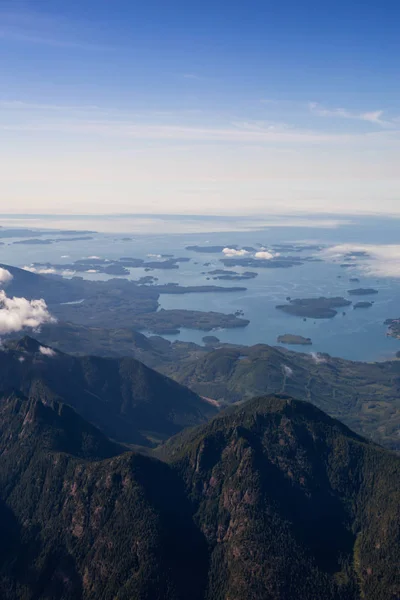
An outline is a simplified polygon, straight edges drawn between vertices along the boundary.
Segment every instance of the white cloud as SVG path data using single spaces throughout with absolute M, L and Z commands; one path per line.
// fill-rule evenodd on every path
M 359 261 L 357 256 L 352 259 L 357 265 L 356 270 L 365 275 L 375 277 L 387 277 L 400 278 L 400 245 L 393 244 L 389 245 L 347 244 L 343 244 L 328 248 L 320 253 L 324 259 L 335 261 L 343 259 L 345 255 L 350 255 L 356 252 L 365 252 L 368 254 Z
M 255 258 L 267 260 L 269 260 L 273 258 L 278 255 L 272 253 L 268 251 L 259 251 L 255 253 Z
M 285 376 L 289 377 L 293 376 L 293 371 L 290 367 L 286 365 L 282 365 L 282 368 L 284 372 Z
M 32 273 L 41 274 L 55 274 L 56 272 L 57 271 L 53 268 L 49 267 L 42 267 L 36 268 L 32 266 L 24 266 L 23 269 Z
M 48 347 L 40 346 L 39 350 L 41 354 L 49 357 L 53 357 L 56 356 L 56 352 L 52 349 Z
M 326 363 L 327 361 L 326 359 L 317 353 L 315 352 L 311 352 L 310 354 L 310 358 L 317 364 Z
M 13 275 L 6 269 L 2 268 L 0 268 L 0 285 L 3 285 L 8 283 L 13 279 Z
M 395 120 L 386 120 L 382 118 L 385 111 L 379 110 L 355 113 L 343 108 L 328 109 L 315 102 L 309 102 L 309 108 L 312 113 L 322 117 L 328 117 L 359 120 L 379 125 L 383 127 L 395 127 L 396 125 Z
M 94 269 L 90 269 L 85 272 L 90 273 L 91 273 L 91 274 L 99 272 L 98 271 Z
M 243 249 L 237 249 L 225 247 L 222 251 L 224 255 L 229 256 L 245 256 L 249 254 L 249 252 Z
M 8 297 L 4 291 L 0 289 L 0 334 L 6 334 L 20 331 L 26 328 L 36 329 L 46 323 L 51 323 L 56 321 L 49 312 L 46 303 L 43 299 L 29 300 L 22 297 Z

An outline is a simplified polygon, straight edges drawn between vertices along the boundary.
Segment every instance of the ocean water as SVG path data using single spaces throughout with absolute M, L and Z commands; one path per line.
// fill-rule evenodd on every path
M 149 273 L 140 268 L 131 270 L 130 276 L 133 280 L 148 274 L 158 278 L 158 283 L 174 282 L 184 285 L 244 286 L 246 291 L 230 293 L 201 293 L 181 295 L 162 295 L 159 302 L 162 308 L 176 308 L 231 313 L 240 309 L 251 323 L 245 328 L 220 330 L 212 333 L 222 341 L 247 345 L 261 343 L 276 345 L 277 336 L 286 333 L 299 334 L 312 339 L 313 345 L 309 347 L 291 346 L 292 350 L 322 352 L 355 360 L 373 361 L 393 358 L 400 347 L 400 341 L 387 336 L 386 318 L 400 318 L 400 220 L 373 217 L 301 216 L 261 218 L 174 217 L 152 216 L 84 217 L 7 216 L 0 219 L 0 226 L 11 227 L 94 230 L 93 239 L 85 241 L 59 242 L 41 246 L 15 244 L 20 238 L 3 238 L 4 245 L 0 245 L 0 262 L 22 267 L 37 262 L 67 264 L 81 258 L 92 256 L 113 259 L 125 256 L 145 258 L 150 254 L 172 254 L 176 257 L 189 256 L 190 262 L 180 264 L 177 270 L 155 270 Z M 234 271 L 253 270 L 258 272 L 258 278 L 244 281 L 208 281 L 202 272 L 224 267 L 220 261 L 222 254 L 203 254 L 186 251 L 185 246 L 192 245 L 254 246 L 261 243 L 269 249 L 274 243 L 319 243 L 326 248 L 321 255 L 323 262 L 312 262 L 286 269 L 242 268 L 234 267 Z M 285 303 L 286 297 L 347 296 L 347 290 L 356 287 L 372 287 L 380 291 L 372 297 L 352 297 L 353 302 L 360 300 L 374 300 L 372 308 L 353 310 L 351 306 L 339 310 L 336 318 L 305 321 L 277 310 L 275 305 Z M 332 248 L 346 243 L 350 250 L 359 246 L 368 248 L 370 257 L 356 259 L 357 266 L 349 269 L 340 268 L 343 259 Z M 200 343 L 205 332 L 183 329 L 179 335 L 165 337 Z M 86 272 L 85 277 L 92 279 L 109 279 L 106 275 Z M 319 252 L 300 252 L 299 257 L 313 254 L 318 257 Z M 360 283 L 349 283 L 349 277 L 359 277 Z M 61 236 L 53 231 L 44 237 L 56 238 Z

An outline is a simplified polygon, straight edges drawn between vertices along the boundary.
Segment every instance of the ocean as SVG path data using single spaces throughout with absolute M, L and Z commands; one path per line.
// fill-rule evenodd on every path
M 277 345 L 277 336 L 286 333 L 312 338 L 312 346 L 289 346 L 293 350 L 327 353 L 353 360 L 376 361 L 393 358 L 400 349 L 400 341 L 387 336 L 386 318 L 400 318 L 400 223 L 398 219 L 328 215 L 309 216 L 233 217 L 158 216 L 148 215 L 86 216 L 49 216 L 7 215 L 0 218 L 0 225 L 7 229 L 13 227 L 53 229 L 40 238 L 56 239 L 62 236 L 57 231 L 68 229 L 77 231 L 95 230 L 89 241 L 59 241 L 46 245 L 15 244 L 21 237 L 1 238 L 0 262 L 21 267 L 30 266 L 33 262 L 67 264 L 79 259 L 94 256 L 112 260 L 121 257 L 146 258 L 150 255 L 172 254 L 176 257 L 190 257 L 190 262 L 180 263 L 179 269 L 146 271 L 142 268 L 130 269 L 132 280 L 148 274 L 158 278 L 158 283 L 174 282 L 183 285 L 245 286 L 247 291 L 227 293 L 199 293 L 180 295 L 160 295 L 160 308 L 175 308 L 232 313 L 240 309 L 251 323 L 245 328 L 212 331 L 223 342 L 250 345 L 260 343 Z M 215 281 L 206 273 L 213 269 L 223 269 L 222 253 L 204 254 L 186 250 L 189 245 L 251 246 L 271 249 L 278 244 L 317 244 L 323 247 L 322 251 L 289 252 L 300 257 L 312 255 L 323 260 L 285 269 L 249 268 L 233 267 L 236 272 L 249 270 L 258 272 L 257 278 L 243 281 Z M 347 296 L 347 291 L 355 287 L 374 288 L 379 292 L 372 297 L 351 297 L 351 301 L 370 300 L 375 303 L 366 309 L 343 308 L 333 319 L 304 319 L 288 315 L 276 309 L 276 305 L 285 303 L 287 297 L 296 298 L 323 296 Z M 164 337 L 202 343 L 203 331 L 183 329 L 179 335 Z M 355 258 L 350 268 L 342 268 L 344 254 L 362 250 L 367 256 Z M 88 279 L 110 279 L 107 275 L 96 273 L 84 273 Z M 361 283 L 350 283 L 349 278 L 358 278 Z

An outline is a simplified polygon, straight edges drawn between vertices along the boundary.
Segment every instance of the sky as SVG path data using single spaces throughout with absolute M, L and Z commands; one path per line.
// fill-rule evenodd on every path
M 48 213 L 61 214 L 138 213 L 233 214 L 267 215 L 274 213 L 400 213 L 400 38 L 398 31 L 400 4 L 397 0 L 325 0 L 249 0 L 243 1 L 113 0 L 0 0 L 0 214 Z

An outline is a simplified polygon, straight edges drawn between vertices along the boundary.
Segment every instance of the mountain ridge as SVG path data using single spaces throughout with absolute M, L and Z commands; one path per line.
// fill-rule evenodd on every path
M 259 397 L 228 409 L 205 424 L 178 434 L 153 452 L 153 458 L 114 445 L 101 454 L 93 443 L 87 452 L 81 453 L 83 434 L 72 447 L 73 454 L 60 444 L 59 430 L 70 432 L 71 423 L 81 422 L 81 432 L 103 442 L 105 436 L 73 411 L 59 403 L 24 398 L 19 392 L 0 397 L 0 533 L 0 593 L 3 600 L 110 600 L 117 597 L 122 600 L 259 600 L 386 600 L 399 597 L 400 581 L 397 562 L 400 521 L 399 457 L 356 434 L 309 403 L 282 396 Z M 48 443 L 40 443 L 46 430 Z
M 20 340 L 7 342 L 0 354 L 0 390 L 16 389 L 31 398 L 58 400 L 70 405 L 84 417 L 102 430 L 105 434 L 118 442 L 151 446 L 181 430 L 184 426 L 200 424 L 218 412 L 216 408 L 193 392 L 161 374 L 150 369 L 135 359 L 125 358 L 118 359 L 89 356 L 73 357 L 44 346 L 27 335 Z

